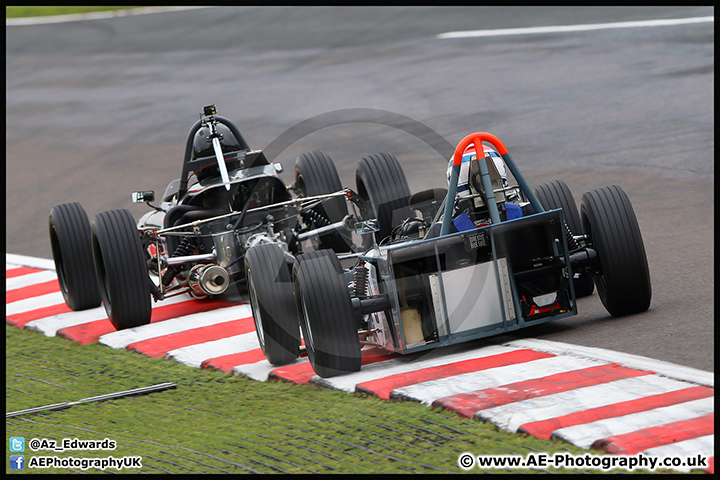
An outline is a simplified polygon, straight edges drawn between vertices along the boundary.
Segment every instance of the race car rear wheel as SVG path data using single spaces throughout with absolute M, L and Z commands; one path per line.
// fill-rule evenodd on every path
M 120 209 L 107 211 L 97 215 L 91 227 L 92 247 L 100 293 L 108 317 L 114 327 L 118 330 L 144 325 L 151 322 L 151 297 L 148 272 L 136 224 L 128 210 Z
M 569 188 L 562 180 L 557 180 L 540 185 L 535 188 L 534 192 L 540 203 L 544 208 L 549 210 L 562 208 L 565 221 L 572 235 L 583 235 L 582 225 L 576 204 Z M 576 298 L 584 297 L 592 294 L 594 290 L 594 285 L 592 277 L 589 272 L 585 271 L 575 272 L 573 281 Z
M 617 184 L 588 192 L 583 195 L 581 205 L 581 216 L 583 227 L 588 239 L 588 246 L 597 250 L 599 265 L 594 274 L 594 278 L 598 293 L 605 308 L 613 317 L 642 312 L 649 308 L 652 294 L 650 277 L 646 254 L 637 219 L 629 199 L 624 191 Z
M 324 151 L 318 150 L 306 153 L 297 157 L 295 165 L 295 184 L 301 195 L 306 197 L 333 193 L 343 189 L 336 167 L 332 159 Z M 324 201 L 311 209 L 313 213 L 308 218 L 314 228 L 319 228 L 328 223 L 340 222 L 349 213 L 344 197 L 336 197 Z M 313 240 L 315 249 L 331 249 L 339 253 L 351 251 L 352 239 L 350 235 L 338 232 L 324 235 Z
M 300 319 L 303 336 L 309 360 L 315 372 L 320 376 L 326 378 L 360 370 L 361 364 L 360 346 L 357 328 L 353 319 L 350 295 L 339 261 L 333 252 L 326 249 L 303 254 L 297 257 L 293 270 L 293 279 L 297 309 Z
M 359 196 L 369 204 L 370 210 L 367 214 L 372 218 L 377 218 L 379 231 L 375 232 L 375 239 L 379 243 L 390 235 L 393 228 L 412 215 L 408 202 L 410 195 L 410 191 L 406 177 L 398 160 L 390 153 L 377 153 L 362 158 L 356 170 L 356 185 Z
M 248 291 L 259 343 L 268 362 L 274 365 L 283 365 L 291 362 L 300 356 L 300 330 L 294 297 L 290 271 L 281 246 L 272 244 L 262 244 L 248 249 L 245 258 L 245 271 Z
M 51 210 L 49 218 L 49 232 L 52 251 L 58 280 L 64 300 L 70 309 L 77 311 L 99 307 L 101 303 L 100 293 L 98 288 L 92 252 L 90 222 L 84 209 L 79 202 L 55 205 Z

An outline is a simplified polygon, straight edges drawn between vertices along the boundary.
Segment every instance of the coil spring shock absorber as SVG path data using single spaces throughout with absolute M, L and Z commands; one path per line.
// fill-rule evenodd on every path
M 365 262 L 360 262 L 354 271 L 353 278 L 354 287 L 353 288 L 353 293 L 355 297 L 362 299 L 367 298 L 367 291 L 369 270 L 365 266 Z
M 565 235 L 569 250 L 570 251 L 577 250 L 575 249 L 579 248 L 577 242 L 576 242 L 568 225 L 567 222 L 563 221 L 563 222 L 565 229 Z
M 314 210 L 307 210 L 299 212 L 303 220 L 308 226 L 314 224 L 316 228 L 324 227 L 332 223 L 325 217 L 319 213 Z
M 191 255 L 197 245 L 195 237 L 184 237 L 176 249 L 172 256 L 174 257 Z M 167 287 L 172 281 L 177 274 L 182 269 L 182 265 L 170 265 L 167 269 L 162 278 L 163 285 Z

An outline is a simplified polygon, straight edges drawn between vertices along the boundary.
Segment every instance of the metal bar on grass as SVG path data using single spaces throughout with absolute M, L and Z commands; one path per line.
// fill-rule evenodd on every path
M 166 382 L 164 383 L 123 391 L 86 398 L 71 402 L 59 403 L 12 412 L 6 413 L 6 418 L 48 411 L 54 411 L 66 409 L 76 405 L 93 402 L 115 399 L 133 395 L 146 394 L 164 390 L 172 388 L 176 388 L 176 384 L 172 382 Z

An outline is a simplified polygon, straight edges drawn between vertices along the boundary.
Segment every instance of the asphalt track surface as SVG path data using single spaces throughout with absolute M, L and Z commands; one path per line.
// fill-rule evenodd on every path
M 624 318 L 610 318 L 595 295 L 578 301 L 579 315 L 481 343 L 537 338 L 639 355 L 714 372 L 714 165 L 714 23 L 462 39 L 440 39 L 436 36 L 449 31 L 581 24 L 709 16 L 715 12 L 712 7 L 500 8 L 343 8 L 335 7 L 295 8 L 225 7 L 97 20 L 7 28 L 6 86 L 6 252 L 51 259 L 46 220 L 52 205 L 79 200 L 91 216 L 111 208 L 128 208 L 137 218 L 147 210 L 129 202 L 130 191 L 152 189 L 160 193 L 179 174 L 186 133 L 205 104 L 216 103 L 220 114 L 235 121 L 253 148 L 269 148 L 286 169 L 284 177 L 289 184 L 293 161 L 299 153 L 322 148 L 336 161 L 343 183 L 353 187 L 356 162 L 365 154 L 390 150 L 401 161 L 413 191 L 443 185 L 449 147 L 473 131 L 490 131 L 502 139 L 532 186 L 560 178 L 570 186 L 579 204 L 582 193 L 608 184 L 620 184 L 632 200 L 643 234 L 653 282 L 653 301 L 649 312 Z M 306 136 L 288 145 L 294 126 L 313 118 Z M 416 121 L 446 140 L 425 142 Z

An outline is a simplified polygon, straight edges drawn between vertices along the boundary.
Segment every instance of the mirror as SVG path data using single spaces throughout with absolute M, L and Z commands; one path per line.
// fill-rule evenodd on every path
M 153 201 L 155 200 L 154 191 L 141 191 L 137 192 L 132 192 L 131 199 L 133 203 L 141 203 Z
M 361 222 L 355 223 L 355 232 L 359 235 L 370 234 L 379 231 L 377 224 L 377 219 L 371 219 Z

